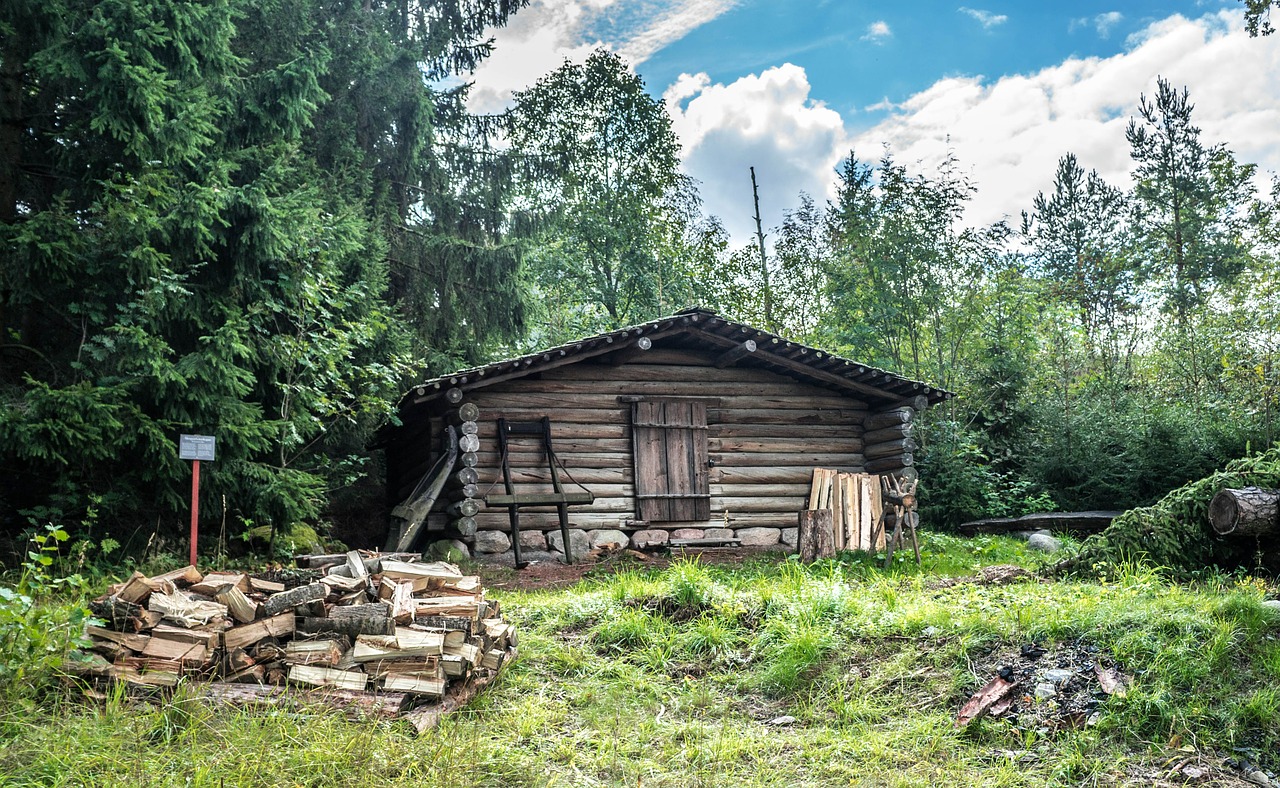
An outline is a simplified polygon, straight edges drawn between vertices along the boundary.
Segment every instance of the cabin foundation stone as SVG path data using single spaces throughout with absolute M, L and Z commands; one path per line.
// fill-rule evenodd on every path
M 760 547 L 775 546 L 780 543 L 782 529 L 769 527 L 749 527 L 738 529 L 735 533 L 744 547 Z
M 571 528 L 568 532 L 572 555 L 576 558 L 582 556 L 591 549 L 591 542 L 585 531 Z M 546 533 L 548 546 L 555 552 L 564 553 L 564 536 L 559 530 Z
M 520 535 L 520 543 L 522 550 L 546 551 L 548 549 L 546 536 L 543 531 L 535 530 L 521 530 Z
M 624 531 L 611 529 L 592 530 L 588 534 L 593 549 L 618 550 L 627 547 L 630 540 Z
M 701 539 L 705 538 L 705 530 L 696 528 L 679 528 L 671 531 L 671 539 Z
M 646 529 L 635 532 L 631 537 L 630 541 L 632 549 L 643 550 L 667 544 L 670 537 L 668 531 L 657 529 Z
M 476 552 L 489 554 L 496 553 L 503 553 L 511 548 L 511 540 L 507 534 L 499 531 L 480 531 L 474 536 Z

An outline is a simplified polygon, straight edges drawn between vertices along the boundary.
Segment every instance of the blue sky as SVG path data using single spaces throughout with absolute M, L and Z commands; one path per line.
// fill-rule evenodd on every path
M 1070 150 L 1117 185 L 1126 185 L 1130 165 L 1123 129 L 1143 92 L 1150 92 L 1159 74 L 1189 88 L 1207 142 L 1226 142 L 1241 159 L 1280 170 L 1280 36 L 1249 40 L 1242 30 L 1243 5 L 1235 0 L 977 3 L 921 1 L 894 4 L 832 0 L 536 0 L 506 29 L 495 31 L 496 54 L 475 73 L 474 108 L 490 111 L 567 58 L 580 59 L 597 46 L 609 47 L 631 62 L 655 96 L 664 96 L 684 146 L 684 168 L 699 181 L 706 211 L 721 216 L 736 240 L 745 239 L 749 222 L 749 166 L 755 166 L 766 189 L 762 199 L 766 224 L 777 224 L 802 189 L 822 200 L 830 194 L 834 166 L 851 151 L 862 159 L 876 159 L 887 147 L 902 162 L 925 173 L 951 154 L 979 187 L 968 214 L 973 223 L 1015 218 L 1039 190 L 1049 188 L 1056 159 Z

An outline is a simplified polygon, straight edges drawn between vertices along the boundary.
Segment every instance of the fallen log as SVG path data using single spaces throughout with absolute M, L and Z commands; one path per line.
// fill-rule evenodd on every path
M 958 529 L 961 534 L 968 536 L 983 534 L 1005 534 L 1017 531 L 1045 529 L 1080 534 L 1090 534 L 1102 531 L 1123 512 L 1117 511 L 1085 511 L 1081 512 L 1055 512 L 1031 514 L 1015 518 L 986 518 L 961 524 Z
M 1271 490 L 1254 487 L 1247 487 L 1238 489 L 1223 489 L 1211 499 L 1208 513 L 1211 524 L 1216 534 L 1248 537 L 1271 533 L 1277 530 L 1280 501 L 1280 490 Z

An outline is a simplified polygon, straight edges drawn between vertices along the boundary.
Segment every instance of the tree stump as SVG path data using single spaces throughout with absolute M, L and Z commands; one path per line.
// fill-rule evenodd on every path
M 798 516 L 798 551 L 802 562 L 809 563 L 819 559 L 834 556 L 835 550 L 833 523 L 833 512 L 829 509 L 802 510 Z
M 1276 532 L 1278 528 L 1278 511 L 1280 507 L 1280 491 L 1261 489 L 1254 486 L 1240 489 L 1224 489 L 1215 495 L 1209 506 L 1209 518 L 1214 531 L 1220 535 L 1254 536 Z

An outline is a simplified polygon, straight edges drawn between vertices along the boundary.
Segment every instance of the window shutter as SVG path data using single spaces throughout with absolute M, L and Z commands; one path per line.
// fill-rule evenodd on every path
M 652 399 L 633 403 L 633 455 L 638 519 L 649 522 L 703 521 L 710 519 L 710 507 L 706 403 L 697 401 L 668 399 Z

